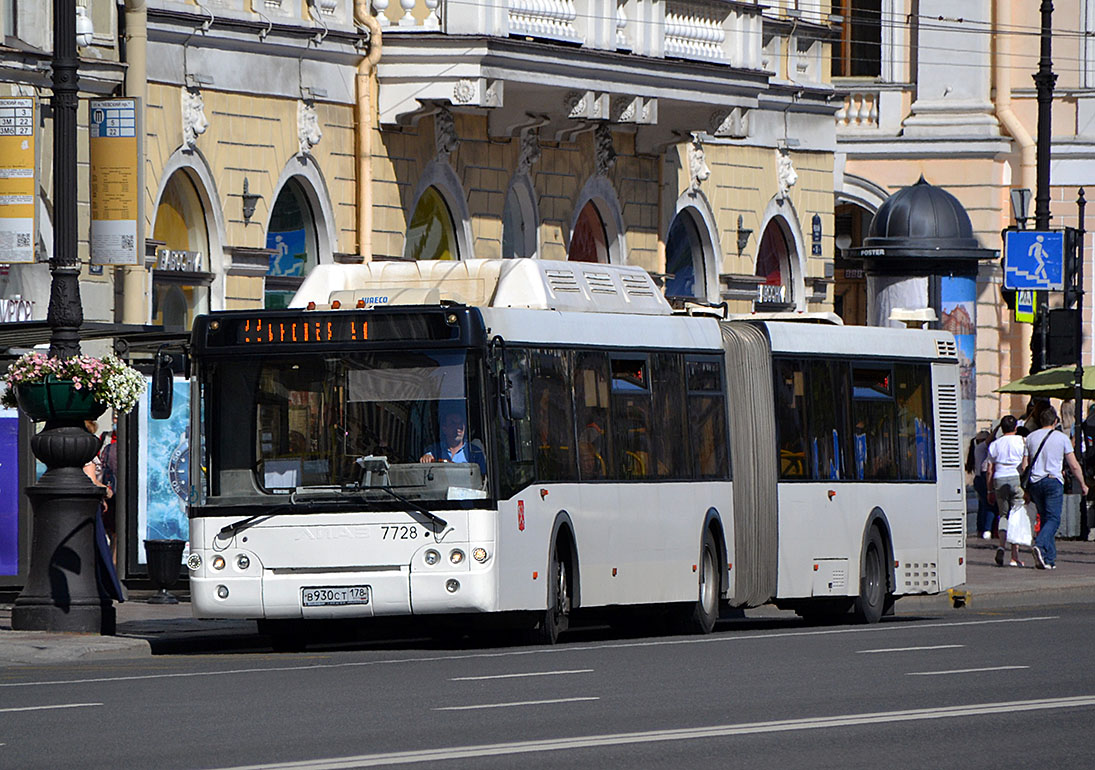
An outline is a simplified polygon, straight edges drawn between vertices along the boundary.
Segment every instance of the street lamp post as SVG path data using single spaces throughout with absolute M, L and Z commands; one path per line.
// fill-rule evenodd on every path
M 80 419 L 51 419 L 31 441 L 33 454 L 48 467 L 37 483 L 26 490 L 33 510 L 33 533 L 27 582 L 12 608 L 12 629 L 113 633 L 115 620 L 113 602 L 100 590 L 96 576 L 95 515 L 104 493 L 83 473 L 83 466 L 93 459 L 98 449 L 98 438 L 86 431 Z M 68 359 L 80 354 L 79 331 L 83 318 L 78 279 L 80 268 L 77 247 L 77 151 L 78 63 L 76 44 L 76 0 L 53 0 L 54 47 L 52 65 L 52 93 L 54 170 L 54 254 L 50 257 L 51 287 L 47 319 L 51 329 L 50 356 Z
M 1052 70 L 1052 19 L 1053 5 L 1051 0 L 1042 0 L 1040 8 L 1041 23 L 1039 68 L 1033 77 L 1036 85 L 1037 99 L 1036 178 L 1035 213 L 1035 230 L 1047 231 L 1050 226 L 1050 162 L 1052 127 L 1052 108 L 1053 92 L 1057 77 Z M 1037 339 L 1031 343 L 1038 346 L 1041 367 L 1046 365 L 1048 342 L 1048 292 L 1038 291 L 1037 321 Z M 1036 372 L 1039 361 L 1032 360 L 1031 374 Z

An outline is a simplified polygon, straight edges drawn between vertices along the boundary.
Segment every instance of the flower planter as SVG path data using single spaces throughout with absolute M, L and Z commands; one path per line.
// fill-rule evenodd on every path
M 72 381 L 50 379 L 44 382 L 20 384 L 14 388 L 20 409 L 34 421 L 61 420 L 89 420 L 97 418 L 105 411 L 105 406 L 96 401 L 86 389 L 77 390 Z

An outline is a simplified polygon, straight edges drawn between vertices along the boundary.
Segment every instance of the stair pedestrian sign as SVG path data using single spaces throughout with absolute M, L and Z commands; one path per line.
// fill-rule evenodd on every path
M 1015 290 L 1034 289 L 1060 291 L 1064 290 L 1065 274 L 1064 236 L 1062 231 L 1013 231 L 1005 232 L 1005 246 L 1004 285 L 1006 289 Z

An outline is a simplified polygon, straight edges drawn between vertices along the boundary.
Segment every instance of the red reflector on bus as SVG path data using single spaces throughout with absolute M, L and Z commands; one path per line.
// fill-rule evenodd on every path
M 836 491 L 834 490 L 828 490 L 827 495 L 829 500 L 831 501 L 836 495 Z
M 819 569 L 819 564 L 815 563 L 813 566 L 813 570 L 816 571 L 820 570 Z
M 697 572 L 698 568 L 699 567 L 695 564 L 692 565 L 692 570 L 694 573 Z
M 618 572 L 617 568 L 613 567 L 612 570 L 612 576 L 615 577 L 617 576 Z
M 356 304 L 356 308 L 361 309 L 366 307 L 366 304 L 363 298 L 358 300 Z
M 311 301 L 307 304 L 306 309 L 309 310 L 315 310 L 316 308 L 316 303 L 313 301 Z
M 535 581 L 538 577 L 538 573 L 537 571 L 533 571 L 532 576 L 532 577 Z
M 963 565 L 964 561 L 964 557 L 959 557 L 958 562 L 959 566 Z
M 727 568 L 728 570 L 732 570 L 732 563 L 728 563 Z
M 341 305 L 341 304 L 340 300 L 335 300 L 331 302 L 331 308 L 334 309 L 340 309 Z

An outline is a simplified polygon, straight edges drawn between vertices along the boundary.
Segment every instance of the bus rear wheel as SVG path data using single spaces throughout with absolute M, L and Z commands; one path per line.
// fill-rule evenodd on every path
M 532 635 L 532 642 L 549 645 L 556 644 L 560 634 L 568 630 L 572 605 L 572 588 L 568 561 L 557 543 L 552 552 L 552 557 L 548 572 L 548 601 L 546 610 L 541 614 Z
M 882 616 L 887 603 L 887 577 L 885 567 L 885 548 L 878 528 L 872 528 L 865 548 L 859 594 L 855 599 L 854 605 L 856 620 L 862 623 L 877 623 Z

